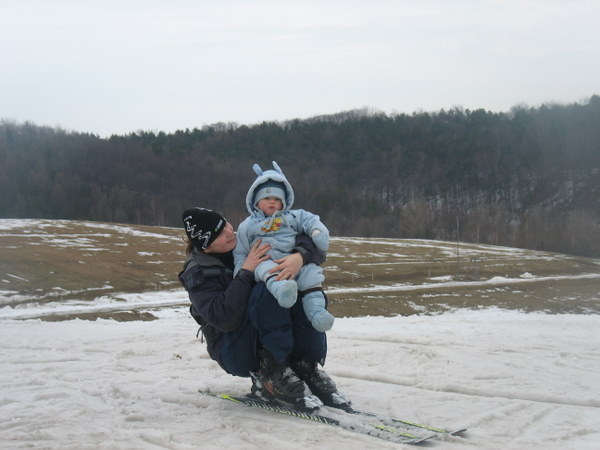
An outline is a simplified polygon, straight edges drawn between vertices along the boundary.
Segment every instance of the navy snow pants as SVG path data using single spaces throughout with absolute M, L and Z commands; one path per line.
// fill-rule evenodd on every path
M 261 282 L 254 287 L 250 295 L 245 319 L 236 331 L 224 333 L 220 347 L 219 359 L 222 366 L 227 372 L 235 376 L 248 377 L 250 371 L 258 370 L 258 349 L 262 346 L 271 353 L 277 362 L 290 361 L 304 361 L 324 363 L 327 350 L 327 343 L 326 334 L 315 330 L 307 319 L 303 309 L 301 298 L 289 309 L 282 308 L 267 289 L 265 284 Z

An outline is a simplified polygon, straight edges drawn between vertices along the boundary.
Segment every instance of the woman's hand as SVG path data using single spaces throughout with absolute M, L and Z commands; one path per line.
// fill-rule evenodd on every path
M 279 272 L 275 280 L 279 281 L 280 280 L 295 279 L 303 265 L 303 259 L 301 253 L 294 253 L 273 261 L 279 264 L 279 265 L 270 270 L 270 273 L 274 273 Z
M 270 244 L 261 245 L 261 240 L 258 240 L 252 247 L 246 258 L 243 263 L 241 268 L 253 272 L 260 263 L 270 258 L 268 252 L 271 248 Z

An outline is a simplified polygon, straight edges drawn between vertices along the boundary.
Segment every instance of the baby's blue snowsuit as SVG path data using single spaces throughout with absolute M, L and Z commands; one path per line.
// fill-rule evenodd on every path
M 250 216 L 241 223 L 237 231 L 237 244 L 233 252 L 235 264 L 234 276 L 239 271 L 253 244 L 258 239 L 271 245 L 271 259 L 260 263 L 255 270 L 256 281 L 263 281 L 282 307 L 289 308 L 296 302 L 298 289 L 302 292 L 314 288 L 320 288 L 324 278 L 322 269 L 314 264 L 308 264 L 303 266 L 296 280 L 275 281 L 273 275 L 268 272 L 276 265 L 275 260 L 290 254 L 295 245 L 295 238 L 298 233 L 304 233 L 311 237 L 318 249 L 327 251 L 329 243 L 329 231 L 316 215 L 301 209 L 291 210 L 294 200 L 294 193 L 292 187 L 278 165 L 273 161 L 274 170 L 263 171 L 256 163 L 253 167 L 258 176 L 247 193 L 246 204 Z M 302 298 L 303 306 L 306 315 L 316 330 L 323 331 L 330 329 L 333 323 L 333 317 L 325 308 L 325 298 L 322 291 L 318 289 L 304 294 Z M 255 197 L 256 193 L 267 181 L 274 181 L 284 186 L 285 196 L 283 200 L 283 209 L 269 217 L 257 207 Z

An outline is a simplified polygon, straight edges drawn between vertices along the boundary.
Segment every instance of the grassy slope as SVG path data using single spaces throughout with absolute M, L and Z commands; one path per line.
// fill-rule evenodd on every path
M 569 275 L 600 274 L 600 260 L 482 245 L 433 241 L 353 238 L 333 238 L 325 266 L 331 311 L 338 316 L 410 314 L 441 311 L 449 308 L 497 306 L 531 311 L 600 313 L 600 278 L 569 279 Z M 0 290 L 11 293 L 2 302 L 11 305 L 29 301 L 91 300 L 102 295 L 117 297 L 120 292 L 139 292 L 180 287 L 176 277 L 184 257 L 181 233 L 179 229 L 69 221 L 36 221 L 0 222 Z M 565 277 L 552 280 L 529 281 L 526 274 L 538 277 Z M 485 282 L 495 277 L 519 280 L 499 280 L 493 284 Z

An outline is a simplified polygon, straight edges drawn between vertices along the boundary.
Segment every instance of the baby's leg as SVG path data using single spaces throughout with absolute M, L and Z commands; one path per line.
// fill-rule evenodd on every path
M 314 264 L 307 264 L 302 267 L 299 274 L 297 278 L 298 288 L 301 292 L 309 289 L 317 287 L 321 287 L 325 279 L 321 267 Z
M 264 281 L 266 284 L 267 280 L 274 274 L 269 273 L 269 271 L 278 265 L 278 264 L 269 259 L 262 262 L 257 266 L 254 272 L 255 278 L 257 282 Z
M 291 308 L 295 303 L 297 299 L 298 287 L 296 281 L 292 280 L 284 280 L 276 281 L 275 278 L 278 275 L 269 273 L 270 270 L 278 265 L 271 260 L 267 260 L 259 264 L 255 270 L 255 279 L 258 281 L 264 281 L 268 289 L 282 307 L 287 308 Z
M 322 332 L 329 330 L 333 326 L 334 317 L 326 310 L 326 300 L 323 292 L 320 288 L 324 280 L 323 272 L 321 268 L 313 264 L 308 264 L 303 266 L 297 279 L 298 286 L 300 291 L 305 293 L 302 298 L 303 306 L 306 316 L 316 330 Z
M 332 328 L 334 318 L 326 309 L 326 302 L 324 294 L 322 290 L 313 290 L 303 295 L 302 300 L 304 312 L 314 328 L 318 331 L 324 332 Z

